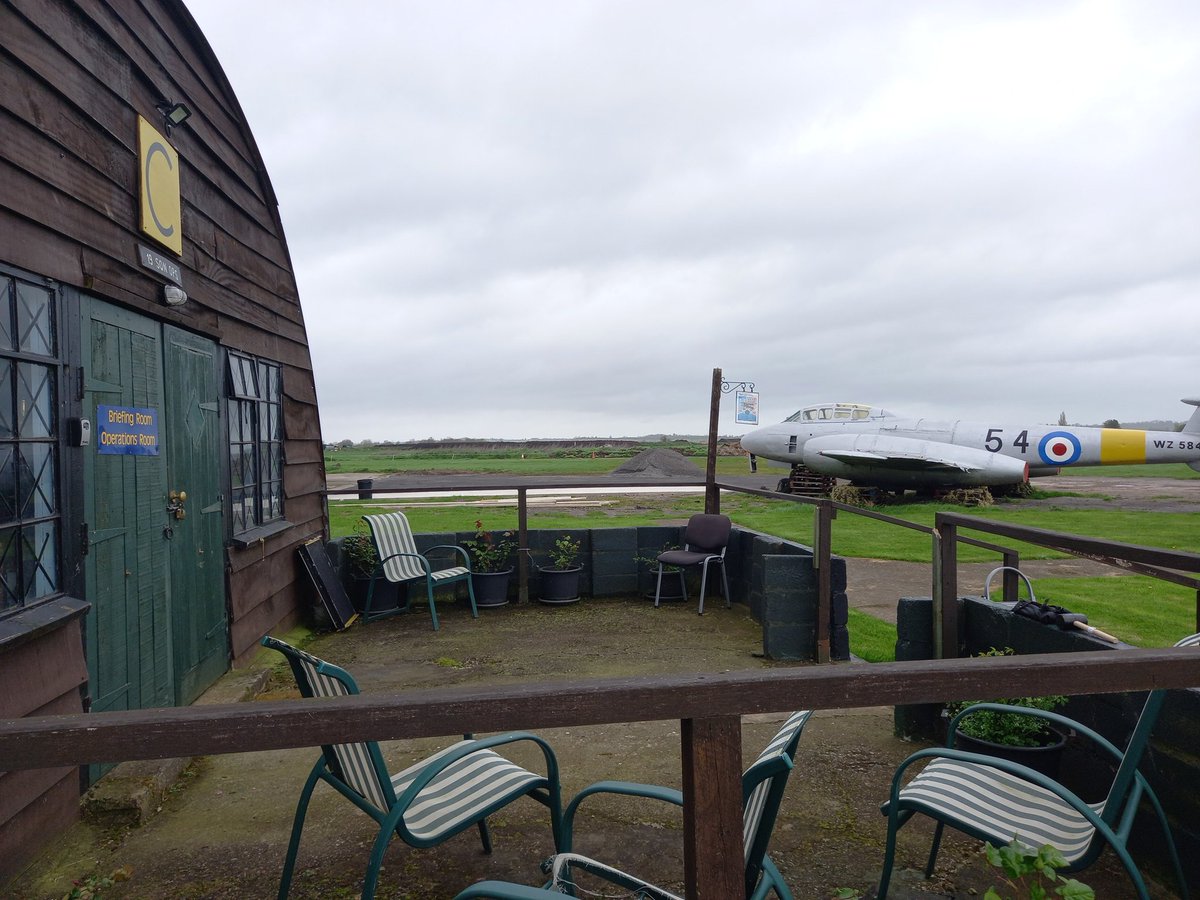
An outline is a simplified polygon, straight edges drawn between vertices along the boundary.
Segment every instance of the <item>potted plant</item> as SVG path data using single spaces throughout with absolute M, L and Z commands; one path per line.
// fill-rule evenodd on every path
M 1053 777 L 1057 776 L 1066 737 L 1043 718 L 991 709 L 975 711 L 957 718 L 978 701 L 962 701 L 948 706 L 946 712 L 955 728 L 953 745 L 958 749 L 987 754 L 1022 764 Z M 989 701 L 1023 708 L 1051 711 L 1065 704 L 1068 698 L 1058 695 Z M 1013 648 L 993 648 L 976 655 L 992 657 L 1013 655 Z
M 654 600 L 658 581 L 658 555 L 671 550 L 681 549 L 678 545 L 667 542 L 658 551 L 650 550 L 647 555 L 638 554 L 634 559 L 638 566 L 639 578 L 639 587 L 646 599 Z M 682 571 L 678 566 L 664 565 L 660 601 L 679 601 L 685 600 Z
M 476 520 L 474 537 L 462 542 L 471 560 L 471 580 L 477 606 L 484 607 L 502 606 L 508 602 L 509 581 L 513 570 L 512 559 L 515 546 L 511 531 L 496 534 L 484 529 L 482 521 Z
M 582 542 L 564 533 L 555 542 L 549 552 L 549 565 L 539 566 L 540 580 L 539 598 L 541 602 L 555 604 L 571 603 L 579 600 L 579 580 L 582 567 L 579 560 Z
M 364 522 L 360 519 L 356 524 L 354 532 L 341 540 L 341 552 L 344 559 L 344 571 L 348 592 L 355 610 L 362 613 L 371 581 L 379 564 L 379 557 Z M 372 605 L 373 612 L 396 607 L 398 600 L 398 587 L 381 578 L 376 585 Z

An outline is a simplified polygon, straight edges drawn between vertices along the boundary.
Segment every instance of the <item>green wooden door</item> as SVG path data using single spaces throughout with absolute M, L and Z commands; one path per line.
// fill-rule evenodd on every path
M 84 512 L 89 542 L 85 562 L 85 589 L 92 608 L 87 618 L 86 639 L 92 711 L 102 711 L 172 705 L 175 693 L 173 686 L 167 549 L 163 534 L 165 520 L 166 456 L 100 453 L 98 409 L 103 406 L 161 410 L 163 405 L 161 326 L 151 320 L 87 297 L 81 300 L 81 345 L 83 360 L 83 409 L 94 425 L 97 439 L 84 455 Z
M 84 455 L 84 512 L 89 544 L 84 560 L 86 593 L 93 606 L 87 619 L 86 640 L 93 711 L 188 704 L 226 670 L 229 660 L 224 571 L 218 347 L 211 341 L 85 296 L 80 303 L 84 416 L 93 419 L 94 444 Z M 157 453 L 142 455 L 101 452 L 102 408 L 149 411 L 157 418 Z
M 223 503 L 220 461 L 223 448 L 219 424 L 218 348 L 214 342 L 170 326 L 163 326 L 166 396 L 164 429 L 167 460 L 168 504 L 179 508 L 179 512 L 168 512 L 167 535 L 170 572 L 170 604 L 173 638 L 175 702 L 180 705 L 188 704 L 228 668 L 229 653 L 223 559 Z

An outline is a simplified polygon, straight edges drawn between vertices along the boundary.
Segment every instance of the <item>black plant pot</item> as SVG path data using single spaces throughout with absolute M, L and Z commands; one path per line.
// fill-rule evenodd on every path
M 681 601 L 685 599 L 682 570 L 674 568 L 664 568 L 662 575 L 660 602 Z M 649 571 L 649 589 L 643 592 L 644 598 L 654 601 L 658 587 L 658 571 L 656 565 Z
M 576 602 L 580 599 L 579 590 L 579 582 L 581 570 L 580 565 L 569 569 L 559 569 L 543 567 L 539 567 L 540 581 L 539 598 L 540 602 L 550 604 L 563 604 Z
M 998 744 L 972 737 L 960 731 L 956 731 L 954 745 L 956 749 L 993 756 L 1024 765 L 1053 779 L 1058 779 L 1061 768 L 1061 760 L 1066 741 L 1066 737 L 1056 730 L 1051 729 L 1051 733 L 1047 738 L 1047 743 L 1041 746 L 1026 747 Z
M 473 572 L 471 576 L 473 591 L 477 607 L 485 608 L 502 606 L 508 603 L 508 591 L 510 579 L 513 568 L 500 572 Z
M 381 577 L 375 584 L 371 610 L 372 615 L 383 612 L 394 610 L 398 607 L 400 586 L 392 583 Z M 351 576 L 348 587 L 348 592 L 354 609 L 360 613 L 364 612 L 371 581 L 370 577 Z

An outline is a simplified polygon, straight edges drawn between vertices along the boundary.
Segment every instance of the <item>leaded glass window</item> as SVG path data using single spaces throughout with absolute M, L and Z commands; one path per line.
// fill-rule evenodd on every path
M 228 418 L 229 426 L 232 522 L 235 535 L 283 518 L 282 474 L 283 470 L 281 371 L 279 365 L 230 351 L 228 358 Z
M 58 592 L 61 520 L 58 502 L 58 396 L 59 374 L 56 292 L 46 285 L 0 273 L 0 613 L 22 607 Z

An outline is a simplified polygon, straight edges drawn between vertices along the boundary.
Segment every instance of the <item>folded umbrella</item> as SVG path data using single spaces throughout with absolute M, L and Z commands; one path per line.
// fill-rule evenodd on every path
M 1075 628 L 1085 633 L 1111 643 L 1118 643 L 1118 638 L 1088 624 L 1087 615 L 1072 613 L 1062 607 L 1031 600 L 1021 600 L 1016 603 L 1013 609 L 1014 614 L 1030 618 L 1043 624 L 1053 625 L 1065 630 Z
M 985 596 L 989 601 L 992 578 L 1002 571 L 1013 571 L 1025 582 L 1029 595 L 1029 599 L 1019 601 L 1014 605 L 1013 612 L 1044 624 L 1056 626 L 1064 630 L 1074 628 L 1099 639 L 1112 643 L 1119 643 L 1117 638 L 1089 624 L 1086 615 L 1072 613 L 1063 607 L 1037 601 L 1030 579 L 1016 567 L 1002 566 L 991 571 L 985 582 Z

